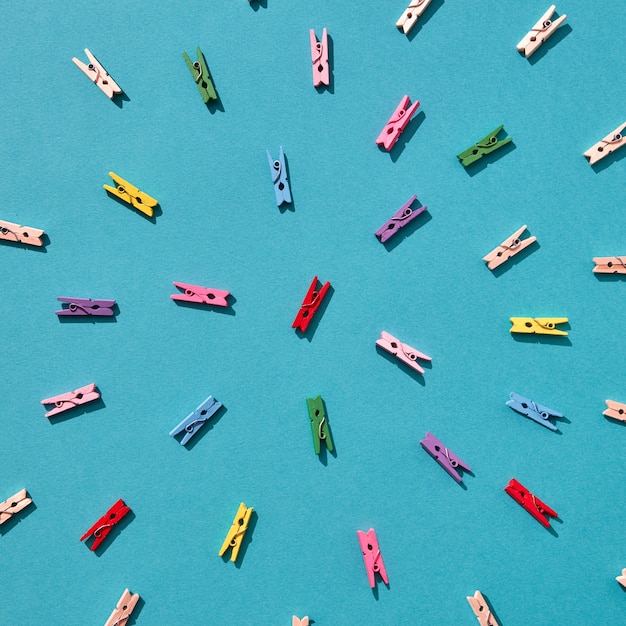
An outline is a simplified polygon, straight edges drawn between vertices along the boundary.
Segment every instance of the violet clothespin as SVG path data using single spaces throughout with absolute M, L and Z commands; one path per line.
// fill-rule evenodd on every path
M 427 206 L 422 206 L 416 209 L 409 208 L 418 197 L 414 194 L 395 214 L 374 233 L 383 244 L 401 229 L 407 225 L 423 212 L 427 210 Z
M 330 82 L 328 54 L 328 40 L 327 29 L 324 27 L 321 41 L 318 42 L 314 29 L 310 29 L 310 38 L 313 78 L 313 83 L 315 87 L 322 85 L 329 86 Z
M 408 107 L 410 100 L 409 95 L 405 95 L 376 140 L 376 144 L 384 147 L 385 150 L 389 152 L 400 136 L 410 121 L 412 116 L 420 105 L 420 101 L 416 101 Z
M 41 401 L 41 404 L 54 404 L 56 407 L 44 415 L 49 418 L 63 412 L 74 408 L 77 406 L 82 405 L 100 398 L 100 394 L 96 389 L 96 384 L 92 383 L 76 390 L 48 398 Z
M 227 298 L 230 294 L 230 292 L 223 290 L 214 289 L 188 284 L 177 282 L 172 283 L 179 289 L 185 292 L 182 294 L 175 294 L 170 296 L 172 300 L 179 301 L 206 304 L 225 307 L 228 306 Z
M 58 297 L 57 300 L 68 305 L 68 307 L 54 312 L 58 316 L 113 316 L 114 312 L 115 300 L 93 300 L 85 298 Z
M 427 432 L 424 439 L 420 441 L 421 446 L 430 454 L 457 483 L 462 483 L 462 478 L 457 469 L 459 468 L 465 471 L 471 472 L 471 468 L 463 460 L 448 449 L 435 437 L 431 433 Z
M 385 584 L 388 584 L 388 579 L 374 528 L 366 532 L 362 531 L 357 531 L 358 538 L 361 548 L 363 554 L 364 562 L 369 582 L 371 588 L 375 588 L 375 574 L 378 573 Z

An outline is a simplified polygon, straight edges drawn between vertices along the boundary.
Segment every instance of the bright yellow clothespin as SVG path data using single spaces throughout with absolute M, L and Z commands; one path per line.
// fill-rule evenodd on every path
M 118 176 L 114 172 L 109 172 L 109 176 L 115 181 L 116 187 L 107 185 L 103 185 L 106 191 L 114 195 L 123 201 L 129 204 L 149 217 L 153 217 L 153 208 L 158 205 L 158 201 L 144 192 L 141 191 L 136 187 L 127 181 Z
M 231 527 L 219 552 L 219 556 L 223 556 L 228 548 L 232 548 L 230 561 L 234 562 L 236 561 L 240 548 L 252 514 L 254 509 L 251 507 L 249 508 L 242 502 L 239 507 L 234 519 Z
M 567 332 L 555 328 L 556 325 L 568 322 L 568 318 L 540 318 L 518 317 L 511 317 L 510 320 L 513 325 L 510 330 L 511 333 L 543 334 L 548 335 L 568 336 Z

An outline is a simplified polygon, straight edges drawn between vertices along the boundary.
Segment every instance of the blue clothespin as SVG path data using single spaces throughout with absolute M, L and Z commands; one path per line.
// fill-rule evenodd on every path
M 268 149 L 266 151 L 269 165 L 271 170 L 277 205 L 279 207 L 284 203 L 291 203 L 292 201 L 285 162 L 283 150 L 282 146 L 280 146 L 279 160 L 273 160 Z
M 209 419 L 222 407 L 222 403 L 218 402 L 211 395 L 168 434 L 172 437 L 184 431 L 186 433 L 180 441 L 180 445 L 186 445 L 188 442 Z
M 563 414 L 535 402 L 514 392 L 511 392 L 510 399 L 506 404 L 517 412 L 522 414 L 551 430 L 556 431 L 557 427 L 548 419 L 552 418 L 564 418 Z

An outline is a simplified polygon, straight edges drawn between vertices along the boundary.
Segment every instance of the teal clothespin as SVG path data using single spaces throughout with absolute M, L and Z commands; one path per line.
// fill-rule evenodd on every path
M 471 147 L 457 155 L 461 162 L 461 164 L 465 167 L 475 162 L 484 156 L 490 153 L 512 141 L 511 137 L 499 141 L 496 136 L 503 130 L 503 124 L 494 130 Z
M 195 51 L 199 60 L 193 63 L 185 51 L 182 54 L 186 63 L 197 85 L 205 105 L 211 100 L 217 100 L 217 94 L 211 78 L 205 58 L 200 48 L 198 46 Z
M 332 452 L 334 448 L 327 419 L 325 413 L 323 398 L 319 395 L 314 398 L 307 398 L 306 400 L 311 423 L 315 452 L 319 456 L 321 448 L 321 442 L 324 441 L 328 450 Z

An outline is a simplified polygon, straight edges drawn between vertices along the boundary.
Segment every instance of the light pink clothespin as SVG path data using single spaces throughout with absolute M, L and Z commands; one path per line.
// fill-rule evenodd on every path
M 44 415 L 48 418 L 73 408 L 79 405 L 82 405 L 100 398 L 100 393 L 96 391 L 96 384 L 92 383 L 76 390 L 42 400 L 40 404 L 54 404 L 55 408 Z
M 620 256 L 618 257 L 595 257 L 592 259 L 595 265 L 593 269 L 593 273 L 611 273 L 626 274 L 626 256 Z
M 381 132 L 376 140 L 376 144 L 384 147 L 385 150 L 389 152 L 398 139 L 401 134 L 409 123 L 412 116 L 420 105 L 420 101 L 416 101 L 408 107 L 410 100 L 409 96 L 405 95 L 384 128 Z
M 421 374 L 424 374 L 424 370 L 417 362 L 418 358 L 423 360 L 432 361 L 431 357 L 416 350 L 407 344 L 403 343 L 385 331 L 382 331 L 380 338 L 375 342 L 378 346 L 390 353 L 407 365 Z
M 330 82 L 328 55 L 328 42 L 327 29 L 324 27 L 321 41 L 318 42 L 314 29 L 310 29 L 310 38 L 313 78 L 313 83 L 315 87 L 322 85 L 329 86 Z
M 27 489 L 23 489 L 11 497 L 0 503 L 0 524 L 2 524 L 10 519 L 15 514 L 22 510 L 32 503 L 31 498 L 27 497 Z
M 139 594 L 131 594 L 129 590 L 126 588 L 116 606 L 104 626 L 115 626 L 126 625 L 134 609 L 140 598 Z
M 306 616 L 302 618 L 301 619 L 296 616 L 292 616 L 292 626 L 309 626 L 309 620 L 308 616 Z
M 601 160 L 622 146 L 626 145 L 626 134 L 624 134 L 624 130 L 626 130 L 626 122 L 622 124 L 612 132 L 583 153 L 589 160 L 589 164 L 592 165 Z
M 533 236 L 523 240 L 520 238 L 522 233 L 527 229 L 527 225 L 524 225 L 514 233 L 500 245 L 484 257 L 483 261 L 487 261 L 489 270 L 495 269 L 520 252 L 535 242 L 537 238 Z
M 377 537 L 374 529 L 370 529 L 366 532 L 362 531 L 357 531 L 358 538 L 363 555 L 366 570 L 371 589 L 375 587 L 375 574 L 378 573 L 385 584 L 388 584 L 388 579 L 377 539 Z
M 617 582 L 621 583 L 619 584 L 626 588 L 626 569 L 625 567 L 622 571 L 622 575 L 617 577 L 616 578 Z
M 610 400 L 606 400 L 607 409 L 603 413 L 604 416 L 609 417 L 613 419 L 626 422 L 626 404 L 624 404 Z
M 215 289 L 177 282 L 173 282 L 175 286 L 185 292 L 184 294 L 175 294 L 170 296 L 172 300 L 206 304 L 217 306 L 228 306 L 227 298 L 231 293 L 228 291 Z
M 75 57 L 71 59 L 77 67 L 93 82 L 111 99 L 116 95 L 122 93 L 121 89 L 89 50 L 85 48 L 85 52 L 90 62 L 86 64 Z
M 550 37 L 551 37 L 561 24 L 566 20 L 567 16 L 564 14 L 554 21 L 551 20 L 552 16 L 556 9 L 556 5 L 551 5 L 546 12 L 533 27 L 516 46 L 517 50 L 527 58 L 528 58 Z
M 500 626 L 493 615 L 486 601 L 480 591 L 477 590 L 473 596 L 467 596 L 466 598 L 478 620 L 480 626 Z

